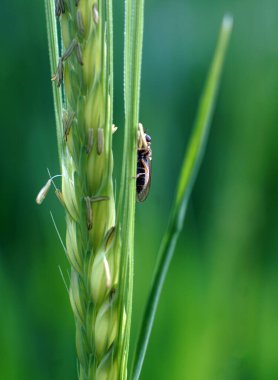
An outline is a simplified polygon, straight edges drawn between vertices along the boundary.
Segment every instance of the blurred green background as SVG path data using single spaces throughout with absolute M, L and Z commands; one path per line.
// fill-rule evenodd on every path
M 194 119 L 198 102 L 213 53 L 222 17 L 227 10 L 235 16 L 235 26 L 227 58 L 207 151 L 192 197 L 186 221 L 162 295 L 141 379 L 240 380 L 278 380 L 278 182 L 278 42 L 278 0 L 154 0 L 146 2 L 141 107 L 140 117 L 153 139 L 153 176 L 151 192 L 146 202 L 137 206 L 133 340 L 139 323 L 150 282 L 161 237 L 165 228 L 183 154 Z M 74 324 L 68 299 L 58 268 L 66 272 L 68 266 L 50 218 L 52 210 L 60 232 L 64 233 L 64 213 L 52 193 L 41 207 L 35 205 L 36 194 L 47 178 L 47 167 L 53 175 L 59 171 L 56 143 L 44 9 L 43 1 L 1 0 L 0 25 L 1 59 L 0 63 L 1 157 L 0 319 L 0 378 L 5 380 L 46 379 L 76 379 Z M 123 46 L 123 4 L 115 3 L 115 103 L 114 122 L 120 127 L 115 137 L 115 173 L 117 178 L 120 170 L 123 132 L 122 68 Z

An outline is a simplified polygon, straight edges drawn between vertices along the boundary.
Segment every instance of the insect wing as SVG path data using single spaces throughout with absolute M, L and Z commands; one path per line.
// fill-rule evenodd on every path
M 148 196 L 151 184 L 152 168 L 152 162 L 148 157 L 145 161 L 145 166 L 146 164 L 149 173 L 148 174 L 148 180 L 143 188 L 139 193 L 137 192 L 136 198 L 138 202 L 144 202 L 147 197 Z

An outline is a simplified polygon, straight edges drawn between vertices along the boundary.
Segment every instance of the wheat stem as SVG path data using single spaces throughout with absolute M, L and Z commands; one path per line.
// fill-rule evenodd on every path
M 125 311 L 121 314 L 120 327 L 120 335 L 122 338 L 120 349 L 120 361 L 121 365 L 119 373 L 120 378 L 126 378 L 126 370 L 129 347 L 132 308 L 133 276 L 134 238 L 135 205 L 136 199 L 136 192 L 135 183 L 137 160 L 137 135 L 139 119 L 140 84 L 143 35 L 143 22 L 144 0 L 125 0 L 125 29 L 124 52 L 124 90 L 125 124 L 123 162 L 119 201 L 118 208 L 119 224 L 122 234 L 122 238 L 120 282 L 120 310 Z M 126 323 L 122 323 L 126 319 Z

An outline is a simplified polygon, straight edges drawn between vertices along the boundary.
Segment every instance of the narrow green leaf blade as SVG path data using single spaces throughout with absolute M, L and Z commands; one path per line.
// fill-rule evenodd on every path
M 223 20 L 216 49 L 212 63 L 199 105 L 197 116 L 187 150 L 185 154 L 177 190 L 176 196 L 172 210 L 169 223 L 160 248 L 159 259 L 146 307 L 136 348 L 132 371 L 132 380 L 138 380 L 142 367 L 148 344 L 161 291 L 175 248 L 177 240 L 183 225 L 188 202 L 204 153 L 208 136 L 211 118 L 213 112 L 225 55 L 233 25 L 233 21 L 231 16 L 226 15 Z

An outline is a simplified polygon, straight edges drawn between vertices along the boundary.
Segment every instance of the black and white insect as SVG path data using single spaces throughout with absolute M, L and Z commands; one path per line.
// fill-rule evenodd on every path
M 151 164 L 152 157 L 151 144 L 151 137 L 147 134 L 145 132 L 141 123 L 139 123 L 138 127 L 139 135 L 138 139 L 137 158 L 137 164 L 136 187 L 136 191 L 137 195 L 136 197 L 138 202 L 143 202 L 147 197 L 150 189 L 152 169 Z

